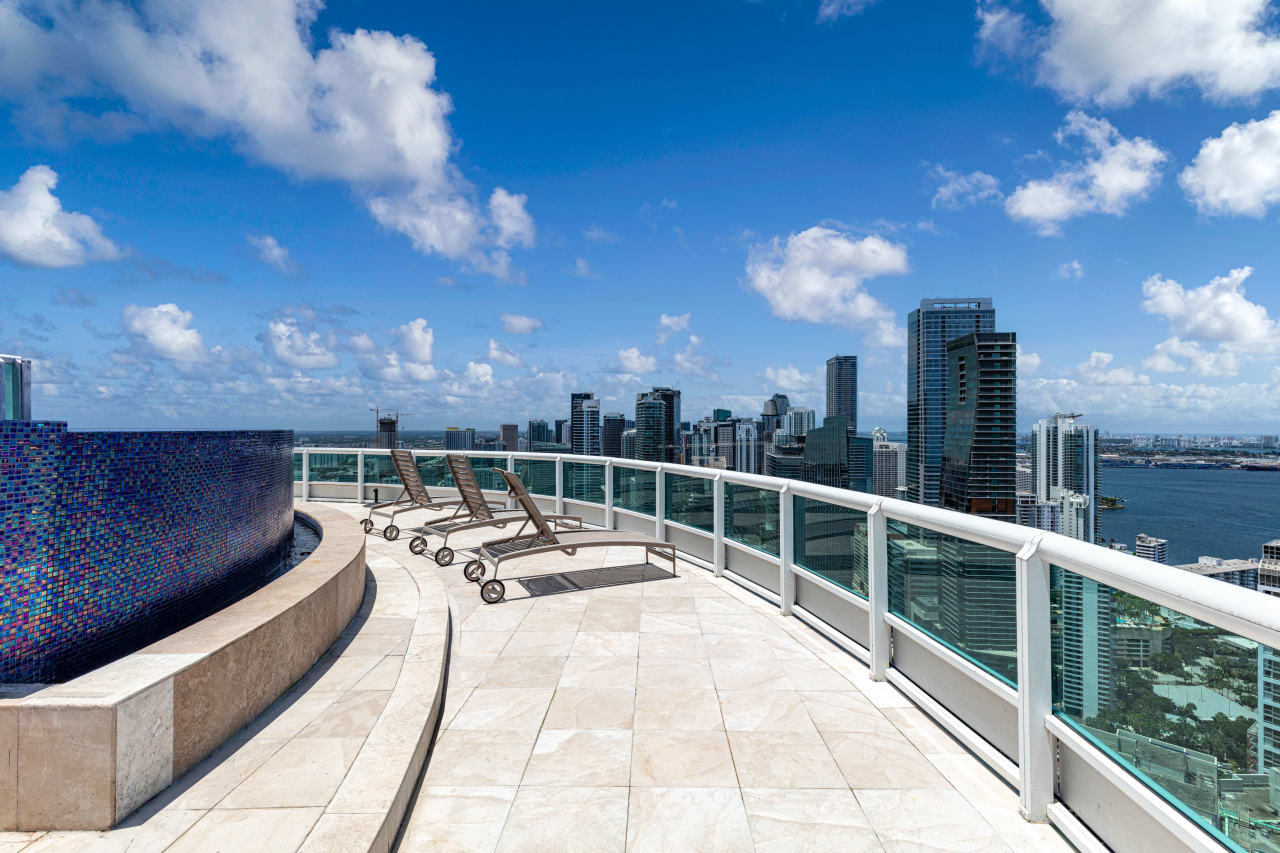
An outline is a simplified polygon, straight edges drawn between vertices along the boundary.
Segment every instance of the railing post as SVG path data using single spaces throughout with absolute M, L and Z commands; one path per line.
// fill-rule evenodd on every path
M 713 575 L 722 578 L 725 565 L 725 547 L 724 540 L 725 532 L 724 528 L 725 518 L 724 503 L 725 485 L 721 474 L 716 474 L 713 479 Z
M 1052 711 L 1052 664 L 1049 566 L 1038 553 L 1043 534 L 1026 543 L 1016 558 L 1017 650 L 1020 800 L 1020 812 L 1027 821 L 1040 822 L 1047 821 L 1047 807 L 1053 801 L 1055 769 L 1052 737 L 1045 722 Z
M 564 514 L 564 492 L 563 461 L 561 456 L 556 456 L 555 463 L 555 500 L 556 514 Z
M 604 472 L 604 525 L 605 529 L 612 530 L 614 526 L 613 497 L 613 479 L 614 475 L 612 458 L 605 461 Z
M 364 504 L 364 478 L 365 474 L 364 459 L 365 450 L 359 450 L 357 454 L 358 457 L 357 462 L 358 467 L 357 474 L 357 503 Z
M 666 508 L 665 489 L 665 470 L 661 464 L 655 471 L 655 537 L 665 541 L 665 512 Z
M 309 471 L 310 467 L 309 462 L 310 451 L 305 449 L 302 452 L 302 500 L 307 502 L 310 498 L 309 491 L 310 482 L 309 481 Z
M 507 471 L 513 474 L 516 473 L 515 458 L 514 454 L 507 454 Z M 506 507 L 510 510 L 515 508 L 515 502 L 512 497 L 508 496 L 506 500 Z
M 794 551 L 794 504 L 788 484 L 779 491 L 779 581 L 780 611 L 783 616 L 791 616 L 795 595 L 795 576 L 792 568 Z
M 877 501 L 868 513 L 867 563 L 868 571 L 870 678 L 875 681 L 884 681 L 890 663 L 891 631 L 886 619 L 888 602 L 887 525 L 881 502 Z

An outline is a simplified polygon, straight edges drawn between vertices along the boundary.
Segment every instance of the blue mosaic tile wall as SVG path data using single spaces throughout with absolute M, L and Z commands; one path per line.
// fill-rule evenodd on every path
M 74 432 L 57 422 L 0 421 L 0 682 L 47 683 L 64 680 L 135 649 L 187 621 L 193 609 L 208 611 L 251 582 L 253 572 L 283 556 L 292 530 L 292 431 Z

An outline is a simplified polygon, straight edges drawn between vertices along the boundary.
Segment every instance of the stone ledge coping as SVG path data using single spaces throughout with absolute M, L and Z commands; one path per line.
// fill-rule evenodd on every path
M 0 765 L 0 830 L 106 829 L 131 813 L 255 718 L 310 668 L 338 637 L 360 605 L 364 590 L 365 538 L 347 514 L 321 505 L 301 502 L 294 507 L 321 528 L 322 539 L 315 551 L 290 571 L 232 605 L 141 650 L 66 683 L 0 699 L 0 748 L 9 758 Z

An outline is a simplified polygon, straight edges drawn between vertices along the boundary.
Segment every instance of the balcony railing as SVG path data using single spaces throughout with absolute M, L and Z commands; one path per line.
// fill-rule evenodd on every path
M 515 471 L 543 506 L 573 512 L 602 527 L 648 531 L 677 546 L 688 559 L 764 597 L 867 663 L 873 680 L 891 682 L 1018 791 L 1024 818 L 1054 823 L 1079 849 L 1154 850 L 1280 850 L 1280 603 L 1268 596 L 1052 533 L 883 497 L 797 481 L 706 468 L 601 457 L 467 451 L 482 485 L 501 496 L 494 467 Z M 295 495 L 314 500 L 389 499 L 400 491 L 385 450 L 298 448 L 295 454 Z M 428 488 L 450 487 L 442 451 L 414 451 Z

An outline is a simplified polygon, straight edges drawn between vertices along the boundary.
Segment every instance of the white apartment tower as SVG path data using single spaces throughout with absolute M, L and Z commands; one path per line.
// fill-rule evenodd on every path
M 881 440 L 874 443 L 873 488 L 875 494 L 888 497 L 902 497 L 898 490 L 906 486 L 906 443 L 890 442 Z

